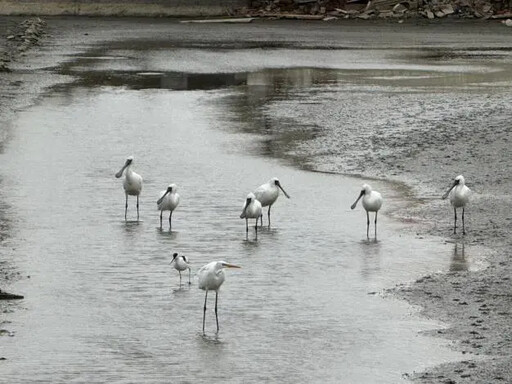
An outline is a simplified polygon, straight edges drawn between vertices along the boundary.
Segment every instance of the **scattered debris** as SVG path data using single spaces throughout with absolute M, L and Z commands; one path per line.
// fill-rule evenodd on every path
M 183 20 L 179 22 L 181 23 L 248 23 L 253 22 L 254 18 L 249 17 L 246 17 L 242 18 L 233 18 L 213 19 L 209 19 L 187 20 Z
M 7 63 L 11 61 L 19 54 L 27 50 L 31 47 L 38 44 L 41 38 L 44 34 L 44 28 L 46 24 L 43 20 L 38 17 L 24 20 L 16 26 L 14 31 L 12 31 L 5 37 L 7 41 L 6 47 L 6 51 L 0 53 L 0 72 L 10 72 L 10 70 Z
M 361 19 L 384 18 L 398 18 L 400 23 L 406 18 L 421 16 L 430 19 L 451 17 L 464 18 L 477 18 L 486 19 L 491 18 L 512 19 L 512 11 L 503 8 L 509 4 L 505 2 L 498 2 L 491 0 L 253 0 L 250 9 L 244 8 L 237 13 L 248 17 L 279 18 L 306 20 L 317 20 L 330 21 L 338 19 L 355 18 Z

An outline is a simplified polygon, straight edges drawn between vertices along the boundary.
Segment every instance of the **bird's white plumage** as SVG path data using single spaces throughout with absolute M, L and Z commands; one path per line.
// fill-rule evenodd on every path
M 371 212 L 375 212 L 377 211 L 382 207 L 383 199 L 380 193 L 371 189 L 371 187 L 367 184 L 363 184 L 364 195 L 362 200 L 362 204 L 365 210 Z
M 132 170 L 133 159 L 134 160 L 133 156 L 129 156 L 126 161 L 124 165 L 121 169 L 116 175 L 117 178 L 121 178 L 123 171 L 125 176 L 123 182 L 123 187 L 127 195 L 137 196 L 141 193 L 143 180 L 141 176 Z
M 270 179 L 267 183 L 263 184 L 257 188 L 254 192 L 256 199 L 261 202 L 262 207 L 270 206 L 276 201 L 279 196 L 279 190 L 281 189 L 285 195 L 285 196 L 289 198 L 289 196 L 284 190 L 280 184 L 279 179 L 275 178 Z
M 470 195 L 471 191 L 465 184 L 465 180 L 462 175 L 458 175 L 454 180 L 451 186 L 441 198 L 445 199 L 449 197 L 450 202 L 453 207 L 454 211 L 454 234 L 456 234 L 457 222 L 457 208 L 462 208 L 462 222 L 463 234 L 465 234 L 465 207 L 469 200 Z
M 225 279 L 224 268 L 240 268 L 239 266 L 222 261 L 213 261 L 200 268 L 197 274 L 198 276 L 198 288 L 205 290 L 205 298 L 203 314 L 203 334 L 205 330 L 205 317 L 208 293 L 208 291 L 213 290 L 216 292 L 215 309 L 217 332 L 219 331 L 219 326 L 217 310 L 218 295 L 218 291 Z
M 225 262 L 221 261 L 214 261 L 207 264 L 200 268 L 197 274 L 198 276 L 198 287 L 201 289 L 206 291 L 211 290 L 217 291 L 223 283 L 225 279 L 225 274 L 223 269 Z
M 369 212 L 375 212 L 375 237 L 377 234 L 377 216 L 378 212 L 382 205 L 383 199 L 380 193 L 376 191 L 373 191 L 369 184 L 363 184 L 361 191 L 356 201 L 352 204 L 351 209 L 355 208 L 359 200 L 362 198 L 362 205 L 366 211 L 367 217 L 367 238 L 369 235 L 369 224 L 370 226 Z
M 137 200 L 137 221 L 139 218 L 139 196 L 141 192 L 143 180 L 142 177 L 131 169 L 134 160 L 133 156 L 129 156 L 126 160 L 123 166 L 115 175 L 116 178 L 121 178 L 124 172 L 123 186 L 125 193 L 126 198 L 125 209 L 125 221 L 127 217 L 128 199 L 128 195 L 136 196 Z
M 159 197 L 159 204 L 157 201 L 157 209 L 161 211 L 174 211 L 180 202 L 180 196 L 177 192 L 177 188 L 176 184 L 170 184 L 167 189 L 160 192 Z
M 178 271 L 184 271 L 188 269 L 190 270 L 190 265 L 187 258 L 185 257 L 186 256 L 174 254 L 177 255 L 173 257 L 174 264 L 174 268 Z
M 455 178 L 455 182 L 449 193 L 449 199 L 451 204 L 454 208 L 458 208 L 463 207 L 468 203 L 471 192 L 470 188 L 465 185 L 465 181 L 464 176 L 460 175 Z
M 240 218 L 244 218 L 248 219 L 251 218 L 258 219 L 261 215 L 262 209 L 262 205 L 260 201 L 256 199 L 255 195 L 253 193 L 249 193 L 246 198 L 246 200 L 244 203 L 242 212 L 240 216 Z

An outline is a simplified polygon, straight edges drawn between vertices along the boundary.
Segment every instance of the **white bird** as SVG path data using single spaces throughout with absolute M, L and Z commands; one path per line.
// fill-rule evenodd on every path
M 217 310 L 218 298 L 218 291 L 225 279 L 225 274 L 223 270 L 225 268 L 240 268 L 242 267 L 222 261 L 213 261 L 200 268 L 198 272 L 198 287 L 205 291 L 205 297 L 203 315 L 203 335 L 205 330 L 205 318 L 207 299 L 208 291 L 213 289 L 216 293 L 215 306 L 215 311 L 217 328 L 217 332 L 219 331 L 218 314 Z
M 157 202 L 157 206 L 160 211 L 160 228 L 162 228 L 162 217 L 163 211 L 170 211 L 169 218 L 169 230 L 173 229 L 172 228 L 172 223 L 171 221 L 173 212 L 179 204 L 180 200 L 180 195 L 176 192 L 177 188 L 176 184 L 170 184 L 166 190 L 160 192 L 160 197 Z
M 359 196 L 356 201 L 352 204 L 351 209 L 355 208 L 359 200 L 363 197 L 362 204 L 366 211 L 367 217 L 367 236 L 369 239 L 369 231 L 370 221 L 369 212 L 375 212 L 375 237 L 377 237 L 377 214 L 383 203 L 383 199 L 380 193 L 372 190 L 368 184 L 363 184 L 362 189 Z
M 291 198 L 285 191 L 279 181 L 275 176 L 274 178 L 270 179 L 267 183 L 263 184 L 257 188 L 254 192 L 256 199 L 261 202 L 262 207 L 268 206 L 268 225 L 270 228 L 270 213 L 271 207 L 277 199 L 279 195 L 279 190 L 281 190 L 287 198 Z M 261 214 L 261 225 L 263 225 L 263 220 Z
M 454 180 L 452 185 L 442 197 L 442 199 L 446 199 L 449 195 L 451 205 L 453 206 L 454 212 L 454 234 L 456 234 L 457 220 L 457 208 L 462 208 L 462 221 L 463 235 L 466 234 L 465 230 L 464 215 L 465 211 L 465 207 L 468 202 L 471 191 L 465 184 L 465 180 L 463 176 L 459 174 Z
M 125 177 L 123 181 L 123 187 L 125 191 L 126 198 L 125 211 L 125 221 L 127 217 L 128 201 L 128 195 L 135 196 L 137 197 L 137 222 L 139 219 L 139 196 L 142 189 L 142 183 L 143 179 L 140 175 L 131 170 L 131 166 L 133 162 L 133 156 L 129 156 L 120 171 L 115 174 L 115 178 L 120 178 L 125 171 Z
M 248 233 L 248 218 L 252 218 L 256 219 L 255 227 L 256 235 L 257 237 L 257 226 L 258 220 L 262 214 L 262 204 L 258 201 L 253 193 L 249 193 L 244 204 L 242 214 L 241 212 L 240 218 L 245 218 L 246 222 L 246 233 Z
M 181 284 L 181 271 L 183 271 L 187 269 L 189 270 L 189 284 L 191 284 L 190 278 L 191 272 L 190 264 L 189 263 L 188 259 L 184 256 L 179 256 L 178 253 L 173 253 L 173 258 L 170 264 L 173 264 L 174 261 L 174 268 L 179 272 L 180 280 L 180 286 Z

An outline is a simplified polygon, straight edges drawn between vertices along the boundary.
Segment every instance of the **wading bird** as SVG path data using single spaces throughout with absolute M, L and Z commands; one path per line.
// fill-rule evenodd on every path
M 215 311 L 217 330 L 219 333 L 219 327 L 217 307 L 218 301 L 218 291 L 225 279 L 225 274 L 223 270 L 225 268 L 241 268 L 239 266 L 222 261 L 213 261 L 200 268 L 198 272 L 198 287 L 205 291 L 205 297 L 203 313 L 203 335 L 205 332 L 205 317 L 208 291 L 211 290 L 216 292 L 215 307 Z
M 246 222 L 246 233 L 248 233 L 248 219 L 252 218 L 256 219 L 255 227 L 256 235 L 257 237 L 257 226 L 258 220 L 262 214 L 262 204 L 258 201 L 253 193 L 249 193 L 244 204 L 242 214 L 241 212 L 240 218 L 245 218 Z
M 382 207 L 383 199 L 380 193 L 372 190 L 368 184 L 363 184 L 362 189 L 359 196 L 356 201 L 352 204 L 351 209 L 354 209 L 361 198 L 363 198 L 362 203 L 367 215 L 367 236 L 369 239 L 369 233 L 370 219 L 369 212 L 375 212 L 375 239 L 377 236 L 377 218 L 378 210 Z
M 256 199 L 261 202 L 262 207 L 268 206 L 268 225 L 270 228 L 270 213 L 271 207 L 277 199 L 279 195 L 279 190 L 281 190 L 287 198 L 291 198 L 285 191 L 277 178 L 274 177 L 264 184 L 258 187 L 254 192 Z M 263 225 L 263 217 L 261 214 L 261 225 Z
M 180 195 L 176 192 L 177 188 L 176 184 L 170 184 L 166 190 L 160 192 L 160 197 L 157 202 L 157 206 L 160 211 L 160 228 L 162 228 L 162 217 L 163 211 L 170 211 L 169 218 L 169 230 L 173 229 L 172 228 L 172 223 L 171 221 L 173 212 L 179 204 L 180 200 Z
M 465 224 L 464 220 L 465 208 L 466 204 L 468 203 L 471 190 L 465 185 L 465 180 L 463 176 L 459 174 L 454 180 L 452 185 L 442 197 L 442 199 L 446 199 L 449 195 L 450 202 L 453 207 L 454 211 L 454 234 L 456 234 L 457 222 L 457 208 L 462 208 L 462 221 L 463 235 L 466 235 L 465 228 Z
M 174 268 L 179 272 L 180 280 L 180 286 L 181 284 L 181 271 L 183 271 L 187 269 L 189 270 L 189 284 L 191 284 L 190 276 L 191 274 L 191 270 L 190 265 L 188 259 L 184 256 L 179 256 L 178 253 L 173 253 L 173 258 L 170 264 L 174 264 Z
M 133 156 L 129 156 L 120 171 L 115 174 L 115 178 L 120 178 L 125 172 L 125 177 L 123 181 L 123 187 L 125 191 L 126 198 L 125 209 L 125 220 L 127 219 L 128 199 L 128 195 L 136 196 L 137 200 L 136 204 L 137 210 L 137 222 L 139 219 L 139 196 L 142 189 L 142 183 L 143 179 L 140 175 L 131 170 L 131 166 L 133 162 Z

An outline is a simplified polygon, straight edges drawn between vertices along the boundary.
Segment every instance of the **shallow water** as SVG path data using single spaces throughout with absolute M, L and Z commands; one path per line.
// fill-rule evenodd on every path
M 413 315 L 405 303 L 378 294 L 384 289 L 433 271 L 471 268 L 471 249 L 461 250 L 439 240 L 417 238 L 380 213 L 378 241 L 365 239 L 365 214 L 361 206 L 352 212 L 349 207 L 358 195 L 362 179 L 305 171 L 303 158 L 278 154 L 323 135 L 308 126 L 283 135 L 286 119 L 276 126 L 269 118 L 276 103 L 288 103 L 290 108 L 317 103 L 314 96 L 322 89 L 343 84 L 348 72 L 307 67 L 312 52 L 292 52 L 288 58 L 305 63 L 302 68 L 273 70 L 248 68 L 218 77 L 180 71 L 189 58 L 144 51 L 145 59 L 117 61 L 115 52 L 85 66 L 83 59 L 66 71 L 80 75 L 75 85 L 57 88 L 35 106 L 18 114 L 2 154 L 2 196 L 8 205 L 1 210 L 9 218 L 8 237 L 2 251 L 24 277 L 9 288 L 27 297 L 11 307 L 6 326 L 15 336 L 2 338 L 1 382 L 212 382 L 277 382 L 398 383 L 404 373 L 461 357 L 437 340 L 421 336 L 418 332 L 440 326 Z M 219 296 L 220 334 L 215 334 L 214 300 L 209 301 L 205 337 L 201 331 L 203 294 L 195 283 L 179 285 L 178 273 L 169 265 L 173 251 L 190 257 L 194 271 L 211 260 L 223 260 L 243 266 L 241 270 L 229 270 Z M 238 218 L 247 193 L 273 176 L 278 176 L 292 199 L 281 196 L 272 210 L 273 226 L 261 230 L 256 241 L 253 227 L 246 238 L 244 222 Z M 128 155 L 135 155 L 134 169 L 144 177 L 140 223 L 135 221 L 134 199 L 129 200 L 129 222 L 123 220 L 124 198 L 121 182 L 113 177 Z M 177 183 L 183 200 L 173 216 L 173 233 L 160 229 L 155 200 L 170 182 Z M 405 200 L 398 189 L 387 183 L 371 181 L 385 197 L 385 211 Z M 411 78 L 426 74 L 413 65 L 401 75 Z M 255 67 L 264 66 L 268 58 L 251 51 L 251 58 L 261 58 Z M 375 82 L 382 81 L 382 70 L 374 72 Z M 138 57 L 136 50 L 125 56 Z

